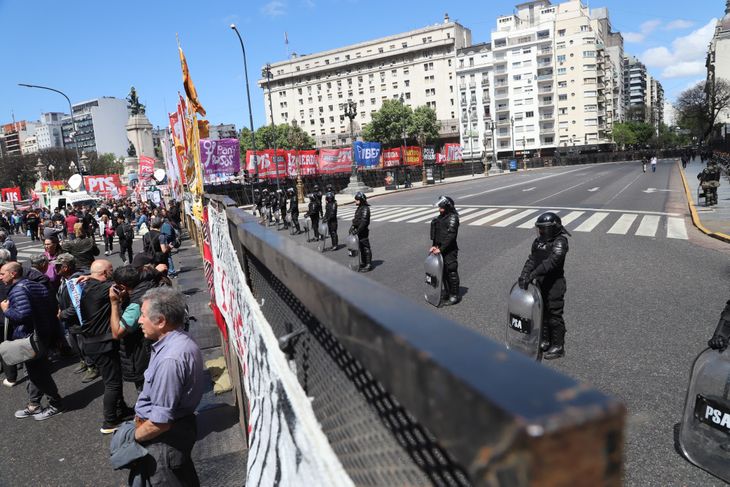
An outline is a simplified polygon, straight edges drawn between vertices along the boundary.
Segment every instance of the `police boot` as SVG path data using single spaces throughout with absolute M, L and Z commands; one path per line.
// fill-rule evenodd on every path
M 449 272 L 448 277 L 449 299 L 443 304 L 446 306 L 454 305 L 458 304 L 461 300 L 459 293 L 460 287 L 460 283 L 459 276 L 457 272 Z
M 549 329 L 547 325 L 543 325 L 541 329 L 540 349 L 545 352 L 549 349 L 551 344 L 550 337 L 550 333 Z
M 363 264 L 361 268 L 360 266 L 359 272 L 370 272 L 372 269 L 371 261 L 372 257 L 371 249 L 366 248 L 362 250 Z
M 542 355 L 545 360 L 551 360 L 563 357 L 565 355 L 564 344 L 564 332 L 561 330 L 553 328 L 551 331 L 551 345 L 549 349 Z
M 335 232 L 331 234 L 332 250 L 337 250 L 338 248 L 338 236 Z

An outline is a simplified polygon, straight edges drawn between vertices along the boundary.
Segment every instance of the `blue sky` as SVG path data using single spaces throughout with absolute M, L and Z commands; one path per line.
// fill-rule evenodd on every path
M 516 2 L 503 0 L 446 2 L 426 0 L 262 0 L 202 2 L 152 0 L 100 1 L 0 0 L 0 30 L 5 40 L 0 71 L 0 123 L 10 122 L 12 112 L 17 120 L 35 120 L 45 111 L 68 111 L 61 95 L 16 86 L 20 82 L 51 86 L 66 92 L 74 102 L 105 96 L 126 97 L 131 85 L 135 86 L 153 125 L 165 126 L 167 111 L 174 110 L 177 92 L 183 90 L 175 37 L 178 32 L 196 86 L 211 123 L 235 123 L 238 128 L 248 124 L 240 46 L 229 25 L 236 22 L 246 42 L 255 126 L 265 124 L 263 93 L 256 85 L 262 64 L 286 59 L 284 32 L 288 33 L 290 51 L 305 54 L 418 28 L 441 21 L 445 12 L 472 30 L 473 42 L 488 41 L 498 15 L 511 13 Z M 716 19 L 724 15 L 724 0 L 697 0 L 693 2 L 674 0 L 607 0 L 589 4 L 593 7 L 608 7 L 614 29 L 624 33 L 626 52 L 640 57 L 664 86 L 669 99 L 704 77 L 704 55 Z

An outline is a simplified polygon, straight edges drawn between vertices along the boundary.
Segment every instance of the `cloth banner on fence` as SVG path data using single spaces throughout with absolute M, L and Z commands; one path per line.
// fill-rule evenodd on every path
M 155 159 L 147 156 L 139 156 L 139 170 L 138 174 L 141 181 L 152 181 L 154 172 Z
M 379 142 L 371 142 L 355 141 L 355 159 L 359 167 L 374 167 L 378 165 L 380 161 L 381 145 Z
M 351 148 L 347 148 L 343 149 L 320 149 L 319 154 L 319 174 L 327 174 L 346 173 L 352 171 L 352 152 Z
M 2 201 L 7 202 L 19 202 L 21 199 L 21 191 L 19 187 L 11 187 L 7 188 L 2 188 Z
M 205 176 L 225 174 L 234 174 L 240 172 L 240 148 L 238 139 L 230 138 L 221 140 L 200 139 L 200 150 Z
M 112 175 L 100 175 L 84 176 L 84 185 L 87 192 L 100 195 L 109 198 L 114 198 L 122 196 L 126 196 L 126 187 L 123 187 L 118 174 L 114 174 Z
M 391 148 L 383 151 L 382 158 L 383 162 L 382 167 L 385 168 L 399 166 L 401 163 L 401 148 Z
M 299 170 L 301 170 L 301 176 L 312 176 L 317 174 L 318 165 L 317 152 L 316 150 L 303 150 L 301 151 L 291 150 L 286 152 L 287 166 L 287 175 L 291 178 L 297 177 Z
M 260 179 L 270 179 L 283 178 L 287 177 L 287 150 L 276 150 L 276 158 L 277 164 L 273 164 L 274 156 L 274 149 L 268 149 L 261 151 L 256 151 L 256 155 L 258 166 L 258 174 Z M 246 169 L 251 174 L 255 174 L 255 169 L 253 151 L 249 150 L 246 153 Z
M 185 173 L 185 168 L 187 157 L 187 153 L 184 124 L 180 105 L 178 105 L 178 111 L 169 114 L 170 126 L 170 130 L 175 150 L 175 158 L 177 165 L 177 173 L 179 176 L 181 186 L 182 185 L 186 184 Z
M 214 279 L 215 300 L 227 323 L 229 339 L 242 366 L 244 392 L 249 399 L 248 424 L 249 451 L 246 482 L 250 485 L 288 485 L 353 486 L 352 482 L 333 451 L 314 414 L 311 404 L 294 373 L 290 369 L 286 358 L 279 348 L 276 336 L 249 288 L 229 234 L 229 228 L 226 212 L 217 210 L 211 203 L 208 209 L 208 215 Z
M 460 144 L 453 143 L 451 144 L 445 144 L 442 150 L 442 154 L 441 163 L 458 162 L 463 162 L 462 149 Z
M 405 158 L 404 165 L 422 165 L 422 159 L 421 148 L 416 146 L 417 147 L 406 147 Z
M 168 128 L 161 138 L 161 143 L 166 172 L 167 182 L 171 195 L 174 199 L 179 200 L 181 195 L 182 189 L 180 179 L 180 175 L 178 172 L 177 160 L 174 154 L 174 143 L 172 135 Z

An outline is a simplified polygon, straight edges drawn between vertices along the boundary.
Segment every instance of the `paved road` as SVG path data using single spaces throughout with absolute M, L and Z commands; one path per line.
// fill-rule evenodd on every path
M 567 167 L 526 172 L 381 196 L 372 199 L 371 239 L 375 269 L 368 276 L 424 305 L 421 288 L 423 263 L 428 248 L 429 220 L 437 213 L 431 206 L 440 193 L 452 196 L 461 212 L 459 264 L 464 301 L 458 306 L 436 310 L 496 340 L 503 340 L 508 290 L 517 278 L 535 236 L 533 219 L 544 210 L 557 210 L 573 234 L 566 266 L 568 289 L 566 304 L 567 357 L 546 364 L 624 400 L 629 410 L 626 444 L 626 484 L 638 486 L 659 485 L 713 486 L 723 483 L 686 462 L 674 450 L 674 426 L 680 420 L 690 366 L 712 333 L 725 300 L 730 278 L 727 246 L 702 235 L 691 226 L 678 170 L 673 161 L 661 161 L 656 173 L 642 173 L 636 162 Z M 340 238 L 344 239 L 353 209 L 341 205 Z M 347 259 L 345 250 L 325 254 L 344 265 Z M 291 237 L 311 248 L 302 236 Z

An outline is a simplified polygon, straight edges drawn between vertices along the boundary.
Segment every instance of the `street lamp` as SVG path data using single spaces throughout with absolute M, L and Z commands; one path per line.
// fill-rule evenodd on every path
M 343 113 L 342 118 L 347 117 L 350 121 L 350 132 L 352 143 L 352 170 L 349 183 L 347 187 L 343 189 L 341 193 L 346 194 L 354 194 L 358 192 L 372 192 L 372 189 L 359 180 L 359 175 L 357 171 L 357 165 L 355 155 L 354 119 L 357 114 L 357 104 L 349 98 L 348 100 L 343 106 Z
M 268 94 L 269 94 L 269 104 L 271 120 L 271 124 L 273 137 L 273 148 L 274 150 L 273 161 L 275 165 L 276 176 L 276 180 L 277 192 L 280 188 L 279 175 L 278 166 L 276 144 L 276 126 L 274 125 L 273 108 L 271 89 L 270 84 L 270 80 L 272 76 L 271 70 L 271 66 L 268 62 L 262 71 L 262 75 L 266 78 Z
M 471 116 L 474 106 L 470 104 L 467 110 L 467 117 L 468 137 L 470 149 L 470 154 L 471 176 L 474 177 L 474 166 L 473 145 L 473 141 L 472 143 L 473 138 L 471 122 Z
M 512 159 L 514 160 L 516 156 L 515 155 L 515 144 L 514 123 L 514 117 L 512 116 L 510 117 L 511 133 L 511 137 L 512 155 Z
M 245 77 L 247 102 L 248 104 L 250 129 L 253 154 L 254 168 L 255 180 L 258 181 L 258 163 L 256 151 L 254 127 L 253 120 L 248 76 L 247 67 L 246 54 L 244 44 L 241 36 L 235 24 L 231 24 L 230 28 L 235 32 L 239 39 L 243 56 L 244 71 Z M 253 189 L 254 178 L 251 178 L 252 206 L 254 203 Z
M 487 130 L 490 130 L 492 133 L 492 150 L 493 154 L 492 159 L 492 171 L 497 172 L 501 172 L 501 168 L 498 167 L 497 156 L 496 135 L 497 123 L 493 120 L 489 120 L 487 123 Z
M 53 88 L 37 85 L 23 83 L 19 83 L 18 85 L 24 87 L 40 89 L 51 91 L 58 93 L 65 97 L 68 103 L 70 111 L 70 115 L 72 124 L 72 131 L 75 135 L 76 126 L 75 119 L 73 113 L 73 108 L 71 104 L 70 99 L 66 94 L 59 90 Z M 77 161 L 81 157 L 78 145 L 75 141 L 74 144 L 77 155 Z M 83 177 L 80 188 L 83 192 L 85 190 L 83 181 Z M 63 141 L 63 134 L 61 134 L 61 137 Z

